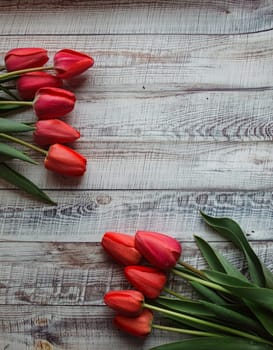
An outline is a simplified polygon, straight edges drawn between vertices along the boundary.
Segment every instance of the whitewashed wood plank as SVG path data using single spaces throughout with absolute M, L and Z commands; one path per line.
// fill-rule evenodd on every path
M 36 1 L 12 1 L 1 2 L 0 21 L 0 33 L 12 35 L 20 33 L 24 35 L 37 34 L 97 34 L 105 33 L 109 34 L 116 33 L 200 33 L 219 34 L 241 33 L 268 30 L 272 28 L 272 2 L 268 0 L 259 1 L 247 0 L 218 0 L 214 1 L 204 0 L 189 0 L 179 1 L 173 0 L 165 1 L 161 0 L 155 2 L 151 0 L 133 2 L 128 0 L 124 1 L 70 1 L 58 2 L 51 0 L 42 4 Z
M 215 240 L 221 240 L 220 236 L 215 234 L 205 225 L 200 216 L 199 212 L 200 208 L 210 215 L 221 217 L 228 216 L 239 222 L 250 240 L 271 240 L 273 231 L 272 216 L 273 197 L 271 191 L 245 192 L 226 192 L 222 190 L 218 192 L 203 191 L 199 192 L 178 190 L 166 191 L 87 191 L 46 191 L 52 198 L 59 202 L 58 207 L 51 207 L 31 200 L 18 191 L 1 190 L 0 195 L 1 204 L 0 209 L 0 240 L 35 241 L 52 241 L 99 242 L 104 232 L 109 231 L 116 231 L 134 234 L 136 230 L 146 230 L 162 232 L 172 235 L 182 241 L 192 241 L 194 234 L 205 234 L 206 239 Z
M 123 267 L 117 264 L 107 256 L 100 245 L 96 243 L 83 243 L 7 242 L 0 242 L 0 278 L 1 282 L 0 291 L 0 305 L 6 304 L 52 305 L 82 305 L 96 306 L 103 305 L 103 295 L 110 290 L 126 289 L 131 288 L 123 273 Z M 247 270 L 247 265 L 241 253 L 228 243 L 212 243 L 213 247 L 226 256 L 231 263 L 243 272 Z M 183 248 L 182 260 L 201 270 L 207 266 L 194 243 L 181 242 Z M 273 267 L 272 257 L 273 251 L 273 242 L 252 242 L 253 249 L 271 271 Z M 195 294 L 185 281 L 170 274 L 167 286 L 192 298 Z
M 79 179 L 65 177 L 43 169 L 43 156 L 35 154 L 31 155 L 35 159 L 40 162 L 39 166 L 30 164 L 15 160 L 9 162 L 15 169 L 33 181 L 40 187 L 46 189 L 103 189 L 107 190 L 118 189 L 181 189 L 208 190 L 266 190 L 272 188 L 273 184 L 272 172 L 273 164 L 272 146 L 270 142 L 253 142 L 248 143 L 234 142 L 163 142 L 144 142 L 140 139 L 138 143 L 124 142 L 113 142 L 109 143 L 97 142 L 76 142 L 74 148 L 88 159 L 88 166 L 85 175 Z M 1 188 L 7 187 L 1 179 L 0 184 Z
M 146 349 L 167 342 L 176 341 L 183 338 L 170 332 L 154 331 L 148 338 L 142 340 L 125 334 L 116 329 L 112 324 L 113 312 L 105 307 L 51 306 L 43 306 L 19 305 L 13 307 L 9 305 L 0 305 L 0 324 L 1 338 L 0 343 L 5 350 L 16 350 L 20 349 L 27 350 L 43 350 L 34 347 L 37 340 L 42 339 L 50 341 L 54 346 L 54 350 L 68 349 L 83 350 L 103 350 L 108 349 L 110 344 L 113 349 L 140 350 Z
M 76 111 L 66 120 L 80 130 L 84 141 L 112 141 L 117 140 L 135 142 L 140 140 L 159 141 L 202 141 L 272 141 L 273 132 L 271 112 L 272 108 L 273 89 L 265 91 L 254 90 L 250 91 L 228 91 L 222 92 L 216 91 L 183 92 L 135 93 L 92 94 L 91 101 L 86 94 L 82 99 L 80 93 Z
M 23 42 L 21 36 L 2 36 L 0 43 L 0 57 L 4 55 L 10 48 L 35 46 L 48 48 L 51 59 L 54 53 L 60 49 L 66 47 L 86 52 L 95 58 L 95 66 L 79 79 L 75 81 L 73 86 L 82 85 L 82 89 L 89 92 L 88 97 L 92 101 L 92 92 L 99 91 L 151 91 L 174 90 L 179 92 L 183 90 L 218 89 L 267 88 L 272 87 L 273 61 L 272 49 L 273 31 L 269 31 L 250 35 L 229 36 L 199 35 L 131 35 L 57 36 L 25 36 Z
M 152 92 L 132 92 L 92 93 L 92 99 L 87 92 L 76 92 L 78 99 L 75 110 L 63 120 L 72 125 L 81 132 L 81 141 L 88 142 L 106 142 L 121 141 L 136 142 L 140 140 L 158 142 L 162 140 L 167 141 L 189 141 L 193 142 L 208 141 L 271 141 L 273 137 L 272 116 L 272 109 L 273 89 L 262 91 L 258 90 L 244 91 L 186 91 L 176 92 L 172 91 Z M 27 121 L 35 120 L 32 111 L 28 110 L 17 115 L 16 120 Z
M 24 342 L 24 349 L 30 349 L 38 339 L 45 339 L 54 344 L 54 349 L 63 348 L 90 349 L 105 349 L 105 345 L 110 343 L 115 345 L 133 349 L 143 349 L 143 343 L 139 343 L 116 330 L 112 325 L 113 313 L 103 305 L 102 299 L 105 292 L 111 289 L 127 288 L 128 284 L 124 280 L 121 267 L 111 262 L 104 254 L 98 245 L 87 243 L 81 244 L 63 243 L 23 243 L 1 242 L 0 247 L 0 260 L 2 267 L 0 271 L 1 282 L 0 295 L 0 318 L 1 344 L 8 345 L 12 349 Z M 200 268 L 204 267 L 203 261 L 192 244 L 183 243 L 184 250 L 183 256 L 186 261 Z M 213 245 L 228 257 L 231 262 L 241 269 L 245 267 L 240 255 L 228 245 L 218 244 Z M 266 263 L 272 264 L 272 243 L 256 242 L 253 246 L 255 250 Z M 149 347 L 155 344 L 175 340 L 174 335 L 157 332 L 146 340 L 145 344 Z M 170 278 L 170 286 L 190 297 L 191 291 L 186 285 L 176 278 Z

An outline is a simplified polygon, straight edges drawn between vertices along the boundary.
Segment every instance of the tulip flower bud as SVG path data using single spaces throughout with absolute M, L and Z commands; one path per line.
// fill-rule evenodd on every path
M 154 299 L 159 296 L 167 281 L 167 276 L 161 271 L 155 268 L 146 266 L 127 266 L 124 270 L 125 275 L 129 282 L 137 289 L 144 294 L 144 296 L 150 299 Z
M 82 155 L 76 152 L 70 148 L 60 144 L 53 144 L 49 149 L 46 157 L 44 161 L 45 168 L 46 168 L 60 174 L 67 176 L 82 176 L 86 170 L 86 165 L 87 161 Z
M 119 313 L 126 316 L 130 317 L 134 317 L 138 315 L 142 312 L 144 299 L 144 295 L 140 292 L 135 290 L 119 290 L 117 291 L 111 291 L 105 294 L 104 299 L 105 304 Z
M 69 79 L 86 71 L 88 68 L 93 66 L 94 62 L 93 58 L 87 55 L 73 50 L 67 49 L 62 49 L 55 54 L 54 59 L 54 67 L 56 71 L 56 75 L 60 78 L 65 79 Z
M 64 89 L 51 87 L 46 87 L 38 90 L 35 96 L 33 103 L 33 107 L 36 114 L 39 119 L 52 119 L 56 118 L 61 117 L 73 110 L 76 100 L 75 95 L 71 92 Z
M 135 237 L 126 234 L 114 232 L 106 232 L 103 237 L 101 242 L 103 247 L 112 258 L 118 262 L 124 265 L 137 265 L 141 259 L 141 255 L 135 247 Z
M 146 309 L 144 309 L 142 313 L 138 316 L 134 318 L 127 317 L 122 315 L 119 315 L 115 316 L 114 320 L 114 324 L 120 329 L 134 336 L 140 337 L 144 337 L 150 334 L 152 327 L 153 318 L 153 314 L 150 310 Z
M 36 123 L 36 129 L 33 134 L 36 143 L 41 146 L 54 145 L 52 144 L 60 143 L 60 144 L 73 142 L 80 137 L 80 133 L 75 129 L 66 123 L 58 119 L 51 119 L 49 120 L 41 120 Z
M 45 49 L 39 48 L 16 48 L 7 52 L 4 59 L 5 59 L 5 64 L 7 71 L 13 71 L 30 68 L 34 68 L 42 66 L 47 62 L 49 58 Z
M 24 74 L 20 76 L 17 80 L 16 84 L 17 90 L 21 98 L 25 100 L 33 100 L 37 91 L 41 88 L 46 87 L 55 87 L 60 88 L 64 85 L 61 79 L 57 77 L 45 72 L 37 71 L 38 72 L 33 72 Z
M 136 247 L 148 262 L 156 267 L 165 271 L 170 269 L 175 266 L 177 261 L 181 254 L 182 250 L 181 246 L 177 240 L 169 236 L 160 233 L 144 231 L 136 231 L 135 241 Z

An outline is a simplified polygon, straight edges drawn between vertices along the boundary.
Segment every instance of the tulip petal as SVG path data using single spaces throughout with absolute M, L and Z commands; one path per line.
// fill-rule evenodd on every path
M 152 312 L 146 309 L 143 310 L 143 311 L 138 317 L 132 318 L 121 315 L 117 315 L 114 319 L 114 324 L 120 329 L 134 336 L 143 337 L 147 336 L 151 331 L 152 326 L 153 316 Z
M 105 250 L 112 258 L 118 262 L 123 265 L 135 265 L 139 263 L 141 259 L 141 255 L 135 247 L 135 237 L 126 234 L 115 232 L 106 232 L 103 236 L 102 241 L 102 245 Z
M 171 237 L 161 233 L 145 231 L 137 231 L 135 237 L 136 243 L 136 247 L 145 258 L 149 262 L 153 265 L 160 269 L 164 270 L 168 270 L 174 267 L 181 254 L 181 246 L 178 241 Z

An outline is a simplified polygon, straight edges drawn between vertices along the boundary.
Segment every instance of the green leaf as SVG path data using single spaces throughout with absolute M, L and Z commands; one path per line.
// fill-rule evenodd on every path
M 169 309 L 182 313 L 207 319 L 214 323 L 216 319 L 227 325 L 232 325 L 233 328 L 236 324 L 238 329 L 257 332 L 264 334 L 263 329 L 258 322 L 243 314 L 235 311 L 231 309 L 228 305 L 222 306 L 217 305 L 209 302 L 203 301 L 183 300 L 161 296 L 156 299 L 156 303 Z
M 223 286 L 227 289 L 234 295 L 240 298 L 249 309 L 256 317 L 260 322 L 263 326 L 266 331 L 273 336 L 273 311 L 272 307 L 273 293 L 272 289 L 267 288 L 257 287 L 255 285 L 247 283 L 242 283 L 242 281 L 230 276 L 223 274 L 211 271 L 204 272 L 208 278 L 212 281 Z
M 225 299 L 220 296 L 215 292 L 209 288 L 200 284 L 201 283 L 190 281 L 191 286 L 204 298 L 209 301 L 213 302 L 219 305 L 222 305 L 226 303 Z
M 56 203 L 54 202 L 41 190 L 32 182 L 22 175 L 17 172 L 16 171 L 5 164 L 4 163 L 0 163 L 0 177 L 6 181 L 12 184 L 30 194 L 35 198 L 42 201 L 47 203 L 50 204 L 56 205 Z
M 273 290 L 269 288 L 258 287 L 252 284 L 248 283 L 236 278 L 219 272 L 213 271 L 204 271 L 205 275 L 209 280 L 222 286 L 229 290 L 233 294 L 243 299 L 247 299 L 258 304 L 269 310 L 273 311 Z M 273 324 L 273 317 L 272 322 Z
M 12 120 L 0 117 L 0 132 L 5 133 L 24 132 L 32 131 L 36 129 L 35 128 L 31 126 L 25 124 Z
M 245 276 L 240 273 L 240 271 L 235 268 L 227 259 L 214 249 L 213 249 L 209 243 L 201 238 L 202 237 L 195 236 L 195 241 L 203 256 L 207 262 L 211 269 L 221 272 L 226 273 L 231 276 L 234 276 L 243 280 L 247 280 Z
M 245 303 L 257 318 L 263 326 L 266 331 L 273 336 L 273 323 L 272 321 L 273 317 L 272 313 L 269 313 L 268 310 L 265 309 L 259 305 L 248 300 L 245 300 Z
M 228 304 L 224 306 L 222 306 L 211 303 L 204 301 L 200 302 L 205 306 L 206 306 L 208 311 L 210 311 L 215 314 L 215 317 L 223 322 L 227 325 L 232 325 L 233 329 L 236 324 L 238 329 L 255 332 L 261 335 L 264 335 L 264 331 L 260 324 L 252 318 L 245 315 L 240 311 L 240 307 L 238 308 L 240 312 L 231 309 Z
M 11 90 L 13 90 L 0 84 L 0 90 L 1 90 L 9 96 L 9 98 L 12 98 L 14 100 L 18 100 L 17 94 L 16 96 Z
M 225 273 L 209 270 L 203 270 L 204 275 L 211 281 L 219 284 L 225 286 L 250 287 L 252 288 L 256 287 L 262 289 L 262 287 L 258 287 L 254 284 L 246 280 L 243 280 L 239 278 L 232 276 L 230 276 Z
M 227 332 L 221 328 L 219 329 L 218 325 L 214 322 L 216 321 L 214 319 L 213 322 L 209 322 L 209 321 L 200 317 L 203 311 L 202 311 L 200 307 L 200 314 L 196 315 L 197 310 L 195 306 L 192 306 L 192 312 L 196 314 L 194 314 L 190 315 L 189 313 L 187 314 L 182 312 L 183 308 L 183 306 L 180 307 L 178 302 L 175 306 L 175 302 L 172 306 L 172 304 L 170 300 L 169 307 L 170 305 L 173 309 L 169 308 L 169 313 L 160 311 L 166 316 L 164 317 L 166 317 L 177 322 L 181 324 L 186 325 L 192 328 L 204 331 L 209 331 L 209 332 L 217 330 L 218 334 L 223 334 Z M 190 306 L 185 306 L 189 312 L 191 306 L 189 305 Z M 163 299 L 159 304 L 161 303 L 163 306 Z M 176 307 L 181 309 L 177 311 Z M 209 313 L 204 311 L 204 313 L 208 314 Z M 167 300 L 165 304 L 169 303 L 168 302 Z M 166 305 L 164 305 L 166 310 Z M 157 310 L 161 309 L 162 311 L 162 308 L 160 308 Z M 209 314 L 211 315 L 211 311 Z
M 3 143 L 0 142 L 0 154 L 10 157 L 18 159 L 34 164 L 39 164 L 33 160 L 29 157 L 20 151 L 13 147 L 7 144 Z
M 164 306 L 172 310 L 175 310 L 176 312 L 180 312 L 200 317 L 212 318 L 215 317 L 215 313 L 210 311 L 207 307 L 200 302 L 191 300 L 183 300 L 172 298 L 164 297 L 160 297 L 155 300 L 157 304 Z
M 217 218 L 211 217 L 202 212 L 200 212 L 206 223 L 209 225 L 226 238 L 232 241 L 244 254 L 246 258 L 248 265 L 250 275 L 253 282 L 258 285 L 262 287 L 266 287 L 273 288 L 273 274 L 265 267 L 251 247 L 248 242 L 242 230 L 238 224 L 233 220 L 229 218 Z
M 218 337 L 205 337 L 189 339 L 173 343 L 165 344 L 151 348 L 150 350 L 215 350 L 213 349 L 230 350 L 272 350 L 272 346 L 237 337 L 220 336 Z

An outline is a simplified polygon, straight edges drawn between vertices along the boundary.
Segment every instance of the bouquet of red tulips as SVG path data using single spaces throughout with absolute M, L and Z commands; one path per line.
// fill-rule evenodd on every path
M 45 168 L 66 176 L 82 176 L 86 169 L 87 162 L 85 157 L 64 144 L 73 142 L 80 137 L 80 132 L 60 119 L 73 110 L 76 100 L 74 93 L 64 88 L 64 82 L 82 73 L 94 64 L 94 59 L 85 54 L 69 49 L 63 49 L 54 54 L 54 65 L 45 65 L 49 59 L 47 52 L 44 48 L 17 48 L 9 51 L 4 57 L 5 64 L 1 67 L 0 82 L 0 128 L 0 174 L 1 178 L 23 190 L 40 200 L 53 204 L 54 202 L 40 189 L 31 181 L 18 172 L 8 164 L 11 159 L 17 159 L 35 164 L 37 164 L 24 150 L 28 149 L 36 151 L 43 155 Z M 25 122 L 7 118 L 12 113 L 26 107 L 30 107 L 36 117 L 35 121 Z M 33 143 L 27 142 L 16 136 L 28 132 L 33 132 Z M 15 142 L 20 148 L 14 147 Z M 52 74 L 45 71 L 52 71 Z
M 106 232 L 102 239 L 102 246 L 116 261 L 124 265 L 124 272 L 127 279 L 135 289 L 108 291 L 104 297 L 104 302 L 116 312 L 114 323 L 120 329 L 134 336 L 144 337 L 151 333 L 152 328 L 181 333 L 190 336 L 180 341 L 155 347 L 151 350 L 210 350 L 214 349 L 231 350 L 264 350 L 273 348 L 273 275 L 259 259 L 249 244 L 240 226 L 232 219 L 211 217 L 201 212 L 205 222 L 240 249 L 244 255 L 248 266 L 248 278 L 230 263 L 226 258 L 200 237 L 195 237 L 196 243 L 208 265 L 208 269 L 200 270 L 184 262 L 180 258 L 182 248 L 177 240 L 161 233 L 138 231 L 135 236 L 113 232 Z M 187 281 L 200 297 L 192 300 L 166 286 L 170 273 Z M 167 323 L 154 324 L 154 312 L 165 316 Z M 142 259 L 145 264 L 140 265 Z

